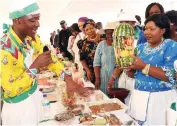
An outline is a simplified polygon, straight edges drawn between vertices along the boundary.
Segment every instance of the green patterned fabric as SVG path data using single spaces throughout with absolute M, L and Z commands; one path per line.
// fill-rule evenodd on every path
M 3 95 L 4 97 L 3 92 L 2 92 L 1 96 L 4 101 L 8 103 L 17 103 L 22 101 L 26 99 L 36 91 L 37 87 L 37 81 L 34 81 L 34 83 L 32 87 L 27 91 L 26 91 L 18 96 L 16 96 L 12 98 L 5 98 L 7 99 L 3 98 Z
M 34 3 L 26 7 L 21 10 L 18 10 L 10 13 L 9 16 L 10 19 L 14 19 L 22 17 L 31 13 L 38 10 L 39 9 L 39 5 L 38 7 L 37 3 Z
M 175 102 L 171 104 L 171 110 L 172 108 L 175 112 L 176 110 L 176 102 Z

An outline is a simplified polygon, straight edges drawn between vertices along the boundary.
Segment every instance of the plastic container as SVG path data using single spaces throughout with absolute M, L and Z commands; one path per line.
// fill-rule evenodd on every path
M 43 118 L 45 119 L 49 119 L 51 115 L 50 106 L 50 101 L 47 100 L 47 94 L 43 94 L 43 100 L 42 104 L 43 108 Z

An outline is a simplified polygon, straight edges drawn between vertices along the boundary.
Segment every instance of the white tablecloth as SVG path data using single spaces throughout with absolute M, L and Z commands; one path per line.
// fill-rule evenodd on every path
M 55 126 L 62 125 L 60 126 L 68 125 L 81 126 L 83 125 L 79 124 L 79 116 L 76 116 L 74 120 L 68 123 L 67 124 L 58 122 L 54 120 L 51 120 L 46 122 L 40 123 L 40 126 Z M 56 103 L 52 103 L 50 104 L 51 110 L 50 109 L 51 113 L 51 118 L 54 118 L 55 115 L 62 112 L 63 111 L 67 110 L 66 109 L 61 103 L 62 102 L 54 102 Z M 130 116 L 122 111 L 118 112 L 117 111 L 115 112 L 109 112 L 113 114 L 114 114 L 123 122 L 131 121 L 133 119 Z M 100 93 L 103 94 L 104 97 L 102 98 L 105 100 L 109 100 L 109 99 L 104 93 L 99 90 L 97 90 L 96 93 Z M 96 100 L 94 93 L 91 97 L 91 101 L 96 101 Z M 58 92 L 53 92 L 53 94 L 56 93 Z
M 39 126 L 56 126 L 61 125 L 59 126 L 69 125 L 80 126 L 84 126 L 81 124 L 79 124 L 79 116 L 76 116 L 74 120 L 67 124 L 61 123 L 58 122 L 53 120 L 41 123 L 40 124 Z M 57 114 L 63 111 L 64 111 L 65 107 L 64 109 L 61 104 L 58 102 L 54 103 L 52 103 L 51 106 L 51 112 L 53 116 L 53 117 Z M 122 122 L 127 122 L 132 120 L 132 118 L 127 114 L 121 111 L 119 112 L 111 112 L 111 113 L 116 115 Z
M 54 92 L 48 93 L 46 94 L 50 95 L 54 95 L 56 100 L 58 101 L 54 103 L 51 103 L 50 106 L 51 115 L 50 119 L 53 119 L 55 115 L 61 113 L 61 112 L 66 110 L 66 109 L 61 103 L 61 94 L 66 87 L 65 82 L 59 79 L 58 81 L 57 79 L 57 87 Z M 83 125 L 79 124 L 79 116 L 76 116 L 71 122 L 67 123 L 68 124 L 58 122 L 54 120 L 52 120 L 45 122 L 40 123 L 39 126 L 59 126 L 70 125 L 77 126 L 81 126 Z M 87 102 L 86 102 L 82 99 L 83 100 L 78 100 L 79 99 L 80 99 L 78 96 L 77 102 L 77 104 L 86 104 L 88 102 L 92 102 L 97 101 L 96 98 L 96 94 L 102 94 L 103 98 L 102 100 L 109 100 L 109 99 L 102 91 L 98 90 L 96 90 L 94 94 L 91 95 Z M 113 112 L 109 112 L 115 114 L 120 120 L 124 122 L 131 121 L 132 119 L 129 115 L 122 111 L 118 112 L 117 111 Z M 52 79 L 51 82 L 53 81 Z

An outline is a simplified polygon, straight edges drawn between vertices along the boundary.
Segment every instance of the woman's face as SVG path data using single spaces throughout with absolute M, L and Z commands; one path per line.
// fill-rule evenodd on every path
M 78 25 L 79 29 L 83 32 L 84 31 L 83 26 L 85 22 L 78 22 Z
M 163 37 L 164 32 L 165 34 L 165 29 L 160 29 L 162 28 L 157 27 L 153 21 L 149 21 L 145 26 L 145 29 L 144 33 L 147 39 L 147 41 L 151 44 L 156 44 L 160 43 Z
M 86 35 L 89 35 L 87 36 L 92 38 L 96 33 L 96 30 L 94 26 L 91 24 L 87 24 L 84 30 Z
M 106 39 L 111 42 L 113 42 L 113 38 L 112 34 L 113 36 L 113 31 L 115 30 L 112 29 L 109 29 L 105 30 L 106 35 Z
M 152 7 L 149 11 L 149 16 L 151 16 L 155 14 L 160 14 L 161 12 L 160 8 L 156 5 L 152 6 Z
M 79 33 L 78 31 L 71 30 L 72 35 L 76 37 Z
M 170 31 L 172 34 L 177 32 L 177 27 L 174 23 L 170 22 Z

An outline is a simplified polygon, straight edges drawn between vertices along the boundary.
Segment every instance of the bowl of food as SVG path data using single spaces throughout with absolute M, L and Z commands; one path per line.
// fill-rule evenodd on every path
M 60 113 L 56 115 L 55 115 L 54 119 L 59 122 L 62 123 L 71 123 L 71 122 L 75 117 L 75 116 L 72 112 L 68 111 L 63 111 L 65 112 Z

